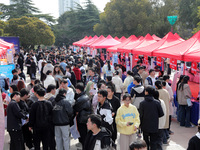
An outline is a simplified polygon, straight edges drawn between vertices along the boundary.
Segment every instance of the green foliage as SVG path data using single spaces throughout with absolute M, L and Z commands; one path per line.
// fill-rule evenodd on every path
M 86 4 L 84 8 L 83 7 L 79 5 L 77 9 L 66 12 L 62 15 L 60 16 L 58 20 L 58 24 L 53 27 L 53 30 L 55 34 L 56 38 L 56 43 L 54 44 L 62 46 L 64 42 L 66 44 L 71 44 L 75 41 L 79 40 L 85 36 L 88 35 L 88 36 L 93 35 L 95 34 L 93 30 L 93 26 L 97 23 L 99 22 L 99 12 L 97 8 L 91 1 L 92 0 L 87 0 L 85 4 Z
M 0 36 L 4 36 L 4 31 L 6 26 L 6 22 L 0 20 Z
M 197 23 L 197 27 L 193 29 L 192 33 L 195 33 L 199 31 L 200 29 L 200 21 Z M 198 6 L 198 10 L 197 17 L 200 19 L 200 6 Z
M 55 40 L 55 37 L 50 27 L 42 21 L 37 18 L 33 17 L 27 17 L 26 16 L 19 18 L 15 18 L 11 19 L 7 22 L 8 24 L 6 28 L 5 29 L 6 33 L 9 33 L 9 35 L 14 36 L 18 36 L 20 37 L 21 45 L 25 47 L 25 48 L 31 46 L 35 45 L 39 45 L 43 44 L 46 45 L 50 45 L 54 44 Z
M 32 17 L 36 17 L 42 19 L 44 19 L 48 24 L 55 23 L 55 21 L 52 16 L 51 16 L 48 14 L 41 14 L 41 13 L 38 8 L 34 7 L 32 0 L 11 0 L 15 3 L 10 5 L 5 5 L 0 3 L 0 11 L 4 13 L 0 16 L 0 18 L 10 20 L 8 19 L 17 18 L 21 18 L 23 16 Z

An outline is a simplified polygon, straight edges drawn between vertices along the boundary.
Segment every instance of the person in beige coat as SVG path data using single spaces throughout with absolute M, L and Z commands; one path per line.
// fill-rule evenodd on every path
M 119 72 L 117 71 L 114 72 L 114 77 L 112 77 L 112 82 L 115 86 L 116 92 L 115 90 L 115 94 L 119 99 L 120 100 L 121 100 L 121 96 L 123 89 L 123 84 L 122 80 L 119 75 Z
M 187 100 L 190 100 L 191 98 L 191 92 L 190 88 L 188 84 L 189 78 L 189 76 L 184 76 L 183 81 L 178 85 L 177 92 L 179 107 L 180 111 L 179 109 L 180 121 L 180 126 L 191 127 L 193 126 L 190 123 L 190 107 L 188 105 Z
M 158 80 L 158 81 L 155 82 L 155 86 L 157 89 L 159 93 L 159 99 L 162 99 L 164 101 L 166 108 L 166 120 L 165 124 L 163 128 L 163 133 L 164 131 L 163 136 L 163 144 L 168 144 L 169 134 L 168 130 L 167 130 L 169 127 L 169 108 L 170 98 L 169 94 L 167 90 L 162 88 L 162 82 Z
M 133 75 L 131 71 L 129 70 L 127 73 L 127 77 L 125 78 L 123 86 L 124 86 L 124 92 L 127 92 L 127 88 L 132 81 L 133 83 L 133 79 L 132 75 Z

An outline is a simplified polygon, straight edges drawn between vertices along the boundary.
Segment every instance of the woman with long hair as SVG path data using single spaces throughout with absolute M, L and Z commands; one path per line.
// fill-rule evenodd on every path
M 41 74 L 40 81 L 43 82 L 45 80 L 46 76 L 43 72 L 44 67 L 47 63 L 46 62 L 42 62 Z
M 189 78 L 189 76 L 184 76 L 182 82 L 178 85 L 177 92 L 179 107 L 179 112 L 180 122 L 180 126 L 191 127 L 193 126 L 190 123 L 190 108 L 192 107 L 188 106 L 187 100 L 188 101 L 190 101 L 191 97 L 191 92 L 190 88 L 188 84 Z
M 25 84 L 23 80 L 19 80 L 17 86 L 19 93 L 21 89 L 26 88 Z
M 105 65 L 103 66 L 102 71 L 104 74 L 104 78 L 105 80 L 107 76 L 109 76 L 113 77 L 114 69 L 114 67 L 110 64 L 110 60 L 107 60 Z

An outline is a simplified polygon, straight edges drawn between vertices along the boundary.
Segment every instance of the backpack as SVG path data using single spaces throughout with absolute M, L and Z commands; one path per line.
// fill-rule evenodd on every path
M 49 125 L 49 112 L 47 104 L 49 102 L 44 101 L 40 101 L 39 103 L 38 101 L 38 105 L 36 113 L 36 127 L 39 128 L 47 128 Z

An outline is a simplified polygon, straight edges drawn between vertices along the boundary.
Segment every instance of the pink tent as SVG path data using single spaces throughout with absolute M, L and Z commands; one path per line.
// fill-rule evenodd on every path
M 91 37 L 93 36 L 89 36 L 88 38 L 78 43 L 77 46 L 81 47 L 82 45 L 82 43 L 84 43 L 93 38 Z
M 86 46 L 93 48 L 94 48 L 95 45 L 99 43 L 100 43 L 106 39 L 102 34 L 98 39 L 89 44 L 86 44 Z
M 114 39 L 118 41 L 119 41 L 119 38 L 116 36 Z
M 131 35 L 130 37 L 123 42 L 115 46 L 108 48 L 107 51 L 112 52 L 118 52 L 118 48 L 122 47 L 126 45 L 130 42 L 132 42 L 138 40 L 138 39 L 135 35 Z
M 98 36 L 95 35 L 93 38 L 87 41 L 82 43 L 81 46 L 87 46 L 85 45 L 91 43 L 97 39 L 98 39 Z
M 149 45 L 145 47 L 139 48 L 134 48 L 133 50 L 134 54 L 141 54 L 143 55 L 152 56 L 153 53 L 151 53 L 155 50 L 156 50 L 168 47 L 182 42 L 182 40 L 181 40 L 174 35 L 170 32 L 169 32 L 164 38 L 157 42 Z
M 124 42 L 126 39 L 126 37 L 122 36 L 119 40 L 120 42 Z
M 154 40 L 159 41 L 162 39 L 154 34 L 152 36 Z
M 14 48 L 14 44 L 13 43 L 9 43 L 1 39 L 0 40 L 0 47 L 1 47 L 9 49 Z
M 102 48 L 108 48 L 116 45 L 122 43 L 114 39 L 113 38 L 111 35 L 108 35 L 106 38 L 106 39 L 99 43 L 94 45 L 94 47 L 98 49 L 99 47 L 99 49 Z
M 189 39 L 178 44 L 164 48 L 157 50 L 153 51 L 153 56 L 159 56 L 169 58 L 173 58 L 179 60 L 188 60 L 186 56 L 184 55 L 188 54 L 188 55 L 195 52 L 198 48 L 199 50 L 200 44 L 200 31 L 198 32 Z
M 88 40 L 88 36 L 85 36 L 84 38 L 80 40 L 73 43 L 73 45 L 77 45 L 78 43 L 86 40 L 87 38 Z
M 183 41 L 186 41 L 180 37 L 177 33 L 173 34 L 178 38 Z

